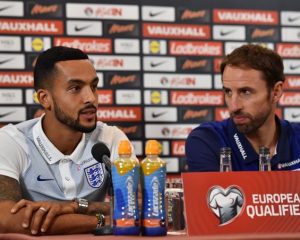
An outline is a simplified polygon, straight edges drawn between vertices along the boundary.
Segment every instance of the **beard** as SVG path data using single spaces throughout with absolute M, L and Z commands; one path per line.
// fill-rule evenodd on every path
M 246 117 L 250 120 L 248 123 L 240 124 L 236 124 L 235 122 L 235 125 L 239 132 L 243 133 L 244 134 L 248 134 L 253 133 L 258 130 L 261 126 L 263 126 L 266 121 L 270 115 L 271 113 L 271 108 L 269 108 L 265 111 L 261 112 L 255 116 L 250 115 L 252 114 L 241 112 L 243 111 L 239 111 L 231 113 L 230 114 L 231 119 L 232 119 L 236 116 L 242 116 Z
M 91 108 L 95 109 L 95 106 L 91 104 L 87 106 L 79 111 L 77 119 L 75 119 L 70 116 L 66 113 L 62 111 L 62 110 L 59 106 L 55 101 L 53 98 L 54 108 L 54 110 L 55 116 L 59 122 L 67 126 L 71 129 L 73 130 L 82 132 L 87 133 L 92 132 L 96 127 L 96 119 L 95 117 L 94 125 L 89 127 L 86 127 L 80 124 L 79 116 L 81 112 L 87 109 L 91 109 Z

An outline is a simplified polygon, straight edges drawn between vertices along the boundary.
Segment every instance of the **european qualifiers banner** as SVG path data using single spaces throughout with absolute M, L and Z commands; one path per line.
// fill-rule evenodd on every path
M 185 170 L 185 158 L 184 141 L 191 130 L 202 122 L 226 119 L 229 115 L 224 102 L 220 71 L 219 67 L 223 57 L 234 49 L 246 43 L 257 43 L 276 50 L 284 59 L 286 77 L 285 92 L 279 103 L 277 114 L 281 117 L 293 122 L 300 122 L 300 3 L 292 0 L 269 0 L 261 1 L 225 0 L 221 1 L 215 0 L 192 1 L 172 0 L 161 1 L 155 0 L 130 0 L 102 1 L 90 0 L 84 2 L 77 0 L 29 1 L 0 1 L 0 127 L 10 123 L 16 123 L 39 116 L 44 112 L 36 101 L 33 88 L 33 78 L 32 71 L 37 55 L 52 46 L 66 46 L 79 48 L 86 52 L 94 64 L 99 78 L 98 91 L 98 120 L 117 126 L 126 133 L 134 145 L 136 153 L 141 159 L 144 155 L 145 141 L 150 138 L 158 139 L 163 145 L 162 157 L 167 161 L 167 172 L 172 173 L 179 173 Z

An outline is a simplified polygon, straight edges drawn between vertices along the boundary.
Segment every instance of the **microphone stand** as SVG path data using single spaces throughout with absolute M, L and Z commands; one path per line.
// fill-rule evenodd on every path
M 95 234 L 93 235 L 112 235 L 113 233 L 113 220 L 114 202 L 114 196 L 112 179 L 111 168 L 105 165 L 108 175 L 108 187 L 107 189 L 108 195 L 110 198 L 110 224 L 94 229 L 93 233 Z

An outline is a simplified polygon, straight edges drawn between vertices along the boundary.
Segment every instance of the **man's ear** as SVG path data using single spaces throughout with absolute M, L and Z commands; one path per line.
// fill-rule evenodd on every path
M 40 89 L 36 92 L 36 96 L 38 101 L 46 110 L 50 110 L 51 108 L 52 103 L 52 99 L 51 95 L 49 91 L 45 89 Z
M 280 81 L 276 83 L 273 88 L 273 95 L 272 99 L 273 103 L 277 103 L 282 95 L 283 93 L 283 83 L 284 82 Z

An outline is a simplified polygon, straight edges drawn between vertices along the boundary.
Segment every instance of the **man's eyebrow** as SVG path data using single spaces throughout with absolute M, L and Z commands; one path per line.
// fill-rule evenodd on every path
M 68 79 L 68 84 L 82 84 L 86 82 L 81 79 L 70 79 L 69 81 Z M 93 83 L 95 82 L 100 80 L 98 79 L 100 78 L 96 77 L 90 82 Z

